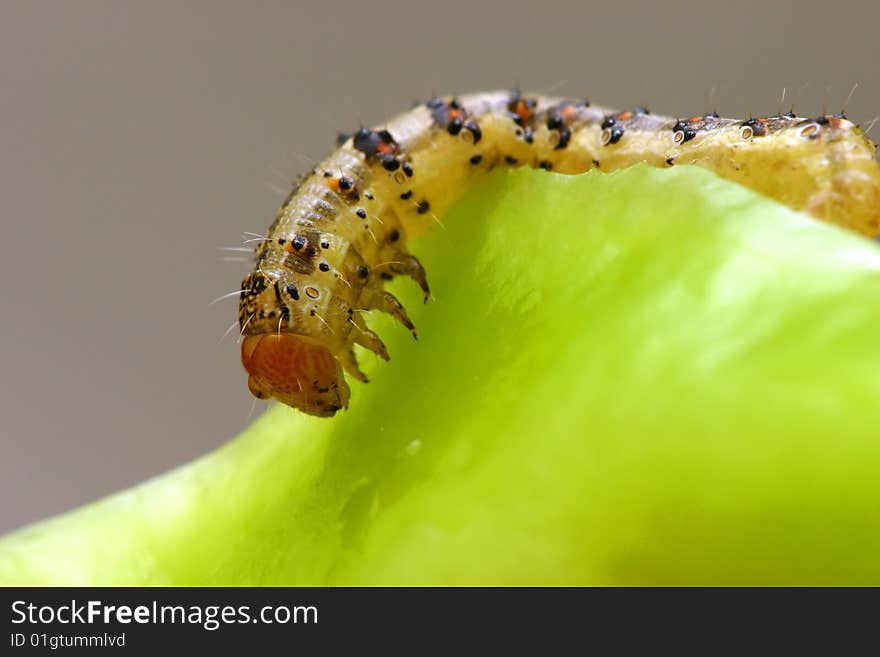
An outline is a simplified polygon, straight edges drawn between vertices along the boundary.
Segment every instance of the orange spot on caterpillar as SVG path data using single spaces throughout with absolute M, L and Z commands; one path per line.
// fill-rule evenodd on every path
M 327 180 L 327 184 L 328 188 L 341 195 L 349 199 L 357 200 L 360 196 L 353 180 L 347 176 L 343 175 L 338 177 L 332 177 Z
M 520 99 L 516 104 L 513 111 L 523 122 L 527 122 L 531 119 L 532 113 L 530 108 L 528 104 L 524 99 Z

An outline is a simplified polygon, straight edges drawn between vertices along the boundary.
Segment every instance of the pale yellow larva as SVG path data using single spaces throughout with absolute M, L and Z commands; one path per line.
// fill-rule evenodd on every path
M 874 238 L 880 231 L 880 171 L 873 145 L 859 128 L 840 114 L 809 119 L 788 114 L 742 121 L 711 114 L 680 120 L 654 115 L 642 108 L 619 113 L 576 100 L 525 95 L 517 91 L 498 91 L 431 100 L 391 120 L 380 130 L 363 129 L 343 140 L 335 151 L 295 187 L 256 250 L 256 268 L 243 280 L 240 298 L 241 356 L 252 394 L 261 399 L 274 398 L 312 415 L 329 416 L 349 404 L 349 391 L 343 372 L 365 382 L 352 349 L 356 343 L 387 359 L 386 347 L 364 322 L 361 311 L 376 309 L 390 313 L 414 333 L 404 307 L 383 287 L 387 278 L 398 273 L 412 277 L 428 296 L 425 269 L 407 249 L 408 239 L 430 227 L 451 205 L 474 176 L 498 166 L 527 166 L 574 174 L 597 168 L 608 171 L 643 162 L 662 168 L 684 163 L 702 166 L 795 208 Z

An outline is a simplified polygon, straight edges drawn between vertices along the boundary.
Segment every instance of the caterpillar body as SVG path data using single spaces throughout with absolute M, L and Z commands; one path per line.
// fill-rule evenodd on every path
M 880 169 L 871 140 L 842 114 L 805 118 L 792 113 L 745 120 L 723 118 L 714 113 L 682 119 L 654 115 L 644 108 L 618 112 L 577 100 L 522 94 L 518 89 L 432 99 L 374 129 L 364 128 L 339 140 L 338 148 L 294 187 L 255 252 L 256 268 L 242 281 L 238 318 L 242 337 L 241 358 L 252 394 L 261 399 L 273 398 L 312 415 L 329 416 L 348 405 L 350 393 L 344 373 L 364 382 L 353 348 L 357 344 L 388 360 L 387 348 L 361 317 L 362 310 L 387 311 L 415 335 L 415 330 L 400 302 L 383 288 L 393 275 L 409 276 L 429 295 L 426 273 L 416 257 L 407 250 L 408 239 L 432 226 L 475 177 L 499 166 L 530 166 L 576 175 L 596 167 L 606 172 L 641 162 L 663 168 L 685 163 L 702 166 L 794 208 L 874 238 L 880 233 Z

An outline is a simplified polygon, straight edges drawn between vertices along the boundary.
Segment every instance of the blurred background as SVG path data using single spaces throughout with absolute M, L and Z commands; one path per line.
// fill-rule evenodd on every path
M 4 2 L 0 22 L 0 271 L 3 280 L 0 336 L 0 533 L 82 504 L 193 459 L 233 438 L 264 406 L 253 411 L 233 334 L 220 341 L 236 314 L 235 298 L 209 306 L 212 299 L 237 288 L 248 264 L 228 261 L 218 247 L 240 246 L 243 231 L 265 232 L 294 177 L 332 149 L 337 132 L 381 121 L 432 95 L 521 85 L 524 90 L 587 98 L 614 108 L 644 104 L 661 113 L 685 116 L 714 109 L 732 117 L 776 113 L 785 87 L 784 107 L 809 115 L 839 110 L 856 82 L 846 114 L 864 125 L 880 113 L 879 2 L 554 2 L 494 1 L 270 2 Z

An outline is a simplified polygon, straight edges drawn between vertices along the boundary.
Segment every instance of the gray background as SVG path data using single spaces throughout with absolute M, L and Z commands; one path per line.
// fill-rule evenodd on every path
M 607 105 L 647 104 L 657 112 L 687 115 L 715 108 L 734 116 L 777 112 L 783 86 L 802 114 L 839 109 L 854 82 L 860 83 L 847 114 L 864 123 L 880 112 L 880 2 L 519 2 L 376 2 L 332 0 L 320 3 L 0 2 L 0 185 L 2 313 L 0 324 L 0 532 L 64 510 L 154 475 L 223 444 L 247 424 L 251 403 L 233 339 L 217 342 L 235 315 L 234 299 L 209 307 L 210 300 L 237 287 L 246 265 L 224 262 L 216 247 L 238 245 L 243 231 L 264 232 L 273 216 L 289 180 L 332 148 L 336 131 L 383 120 L 430 94 L 522 85 L 524 89 L 587 97 Z

